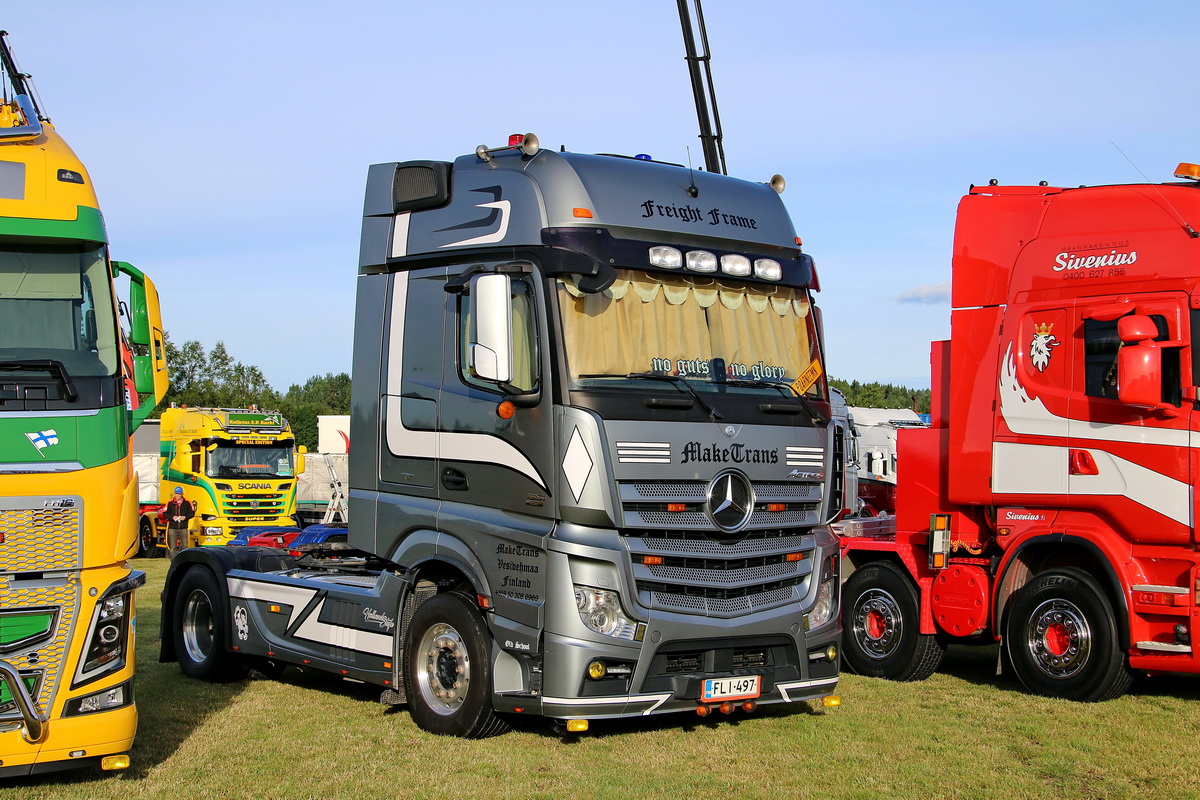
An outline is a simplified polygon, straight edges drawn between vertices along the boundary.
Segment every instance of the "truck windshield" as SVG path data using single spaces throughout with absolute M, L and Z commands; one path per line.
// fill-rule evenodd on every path
M 693 390 L 702 391 L 720 383 L 740 389 L 775 394 L 796 392 L 815 398 L 824 398 L 825 387 L 818 363 L 818 342 L 810 301 L 805 289 L 742 283 L 726 279 L 662 276 L 622 269 L 612 287 L 600 294 L 585 294 L 564 280 L 557 283 L 571 381 L 574 388 L 633 384 L 653 375 L 682 377 Z
M 222 445 L 208 453 L 206 475 L 213 478 L 262 477 L 284 478 L 293 476 L 292 452 L 290 447 Z
M 0 362 L 29 362 L 49 359 L 59 362 L 70 376 L 108 376 L 117 373 L 119 357 L 115 310 L 104 247 L 64 245 L 0 244 Z

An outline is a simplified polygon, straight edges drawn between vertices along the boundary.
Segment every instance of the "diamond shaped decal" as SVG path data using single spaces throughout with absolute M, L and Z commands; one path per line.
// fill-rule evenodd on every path
M 566 451 L 562 467 L 563 473 L 573 494 L 575 502 L 579 502 L 594 464 L 577 426 L 573 431 L 571 440 Z

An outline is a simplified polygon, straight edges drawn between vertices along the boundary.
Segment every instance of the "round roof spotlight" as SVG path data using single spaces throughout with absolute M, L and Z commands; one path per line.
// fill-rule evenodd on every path
M 532 133 L 526 133 L 523 138 L 520 144 L 520 149 L 523 154 L 531 157 L 537 154 L 540 150 L 540 143 L 538 137 Z
M 776 174 L 772 176 L 769 182 L 770 187 L 778 194 L 782 194 L 785 190 L 786 186 L 786 181 L 782 175 Z

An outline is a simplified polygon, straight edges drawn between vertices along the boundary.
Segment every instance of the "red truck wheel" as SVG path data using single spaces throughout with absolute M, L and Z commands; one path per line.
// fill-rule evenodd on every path
M 842 590 L 844 639 L 843 648 L 844 663 L 854 672 L 862 675 L 901 681 L 923 680 L 936 671 L 944 654 L 944 647 L 934 635 L 920 633 L 917 589 L 914 584 L 889 562 L 874 562 L 858 568 L 845 583 Z
M 1132 683 L 1132 677 L 1119 646 L 1114 614 L 1099 585 L 1084 571 L 1070 567 L 1038 575 L 1016 594 L 1007 621 L 1003 645 L 1014 671 L 1027 690 L 1038 695 L 1087 702 L 1103 701 L 1122 695 Z
M 427 732 L 473 739 L 496 735 L 507 730 L 508 726 L 493 710 L 491 702 L 491 681 L 488 643 L 490 636 L 480 615 L 469 598 L 457 593 L 444 593 L 432 597 L 419 606 L 413 616 L 406 635 L 406 692 L 410 713 L 415 723 Z
M 154 527 L 151 521 L 147 518 L 143 517 L 140 521 L 139 528 L 139 556 L 152 558 L 161 556 L 162 552 L 156 545 Z

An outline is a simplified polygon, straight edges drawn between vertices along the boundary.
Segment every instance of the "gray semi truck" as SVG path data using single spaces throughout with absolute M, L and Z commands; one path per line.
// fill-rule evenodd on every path
M 838 547 L 826 523 L 840 507 L 818 310 L 811 299 L 818 279 L 781 200 L 782 178 L 755 183 L 648 159 L 548 151 L 528 134 L 455 160 L 376 164 L 369 171 L 363 220 L 354 342 L 348 542 L 293 553 L 267 548 L 208 547 L 186 550 L 171 564 L 163 596 L 162 657 L 193 677 L 220 681 L 296 663 L 380 686 L 384 703 L 406 705 L 425 731 L 474 738 L 502 732 L 512 715 L 547 716 L 581 732 L 590 720 L 689 711 L 703 716 L 820 699 L 833 705 L 839 672 Z

